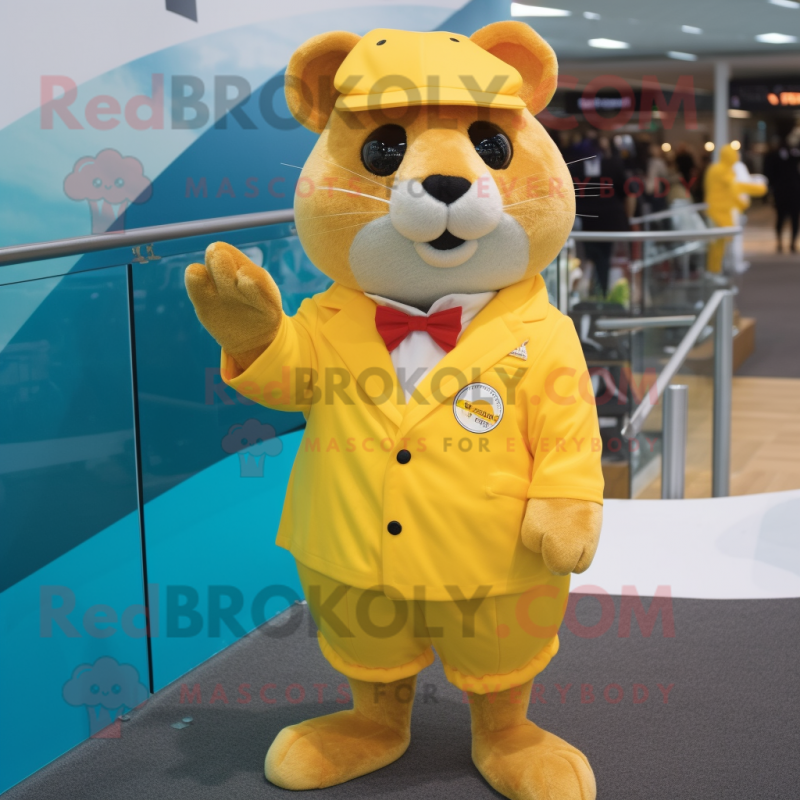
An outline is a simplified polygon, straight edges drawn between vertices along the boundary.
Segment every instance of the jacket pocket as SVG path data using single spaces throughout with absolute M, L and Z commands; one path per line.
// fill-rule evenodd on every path
M 527 500 L 527 494 L 530 487 L 530 480 L 514 475 L 507 473 L 495 473 L 490 476 L 486 489 L 487 495 L 491 497 L 509 497 L 521 500 Z

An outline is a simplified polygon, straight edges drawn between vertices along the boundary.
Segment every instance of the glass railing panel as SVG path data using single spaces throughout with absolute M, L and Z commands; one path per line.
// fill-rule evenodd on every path
M 719 283 L 706 270 L 707 241 L 689 242 L 643 242 L 641 256 L 638 262 L 634 262 L 634 277 L 632 283 L 632 311 L 643 315 L 656 314 L 677 314 L 696 313 L 708 300 L 715 289 L 720 288 Z
M 549 269 L 553 295 L 559 298 L 559 287 L 569 286 L 569 311 L 581 339 L 596 394 L 603 447 L 603 461 L 607 497 L 660 497 L 662 445 L 661 403 L 654 409 L 640 434 L 630 442 L 621 435 L 625 420 L 633 413 L 685 335 L 692 318 L 701 311 L 715 290 L 729 286 L 726 278 L 706 272 L 707 243 L 703 241 L 640 242 L 620 241 L 609 243 L 608 252 L 610 267 L 607 293 L 603 293 L 597 279 L 597 271 L 581 241 L 572 240 Z M 673 382 L 689 385 L 689 404 L 686 497 L 711 496 L 711 442 L 713 399 L 713 327 L 709 325 Z M 608 329 L 609 320 L 619 319 L 629 325 L 633 317 L 683 317 L 684 324 L 641 329 Z
M 3 699 L 3 755 L 0 761 L 0 792 L 89 736 L 114 723 L 116 715 L 146 699 L 149 690 L 147 644 L 141 633 L 144 626 L 141 536 L 138 516 L 126 266 L 115 267 L 0 286 L 0 597 L 2 644 L 0 651 L 0 684 L 8 688 Z M 33 264 L 30 268 L 37 274 L 45 265 Z
M 148 581 L 159 586 L 159 636 L 153 640 L 154 681 L 157 689 L 236 640 L 260 621 L 251 611 L 258 592 L 272 585 L 287 587 L 264 602 L 258 613 L 269 618 L 301 595 L 291 555 L 273 545 L 294 455 L 302 437 L 304 416 L 271 410 L 244 398 L 223 383 L 219 373 L 221 350 L 198 320 L 184 287 L 184 271 L 189 263 L 204 261 L 203 249 L 175 253 L 175 242 L 171 254 L 133 267 L 136 354 L 148 571 Z M 274 237 L 240 231 L 215 237 L 234 242 L 254 263 L 268 270 L 280 289 L 285 313 L 294 315 L 303 299 L 326 289 L 331 282 L 311 264 L 289 226 L 275 226 Z M 208 610 L 217 604 L 240 606 L 236 625 L 216 624 Z M 160 243 L 154 248 L 156 256 L 163 250 Z
M 688 407 L 685 488 L 686 498 L 711 497 L 711 483 L 713 399 L 713 330 L 710 325 L 703 333 L 699 342 L 690 352 L 686 360 L 671 384 L 688 386 Z M 663 395 L 646 420 L 643 429 L 634 442 L 629 443 L 631 454 L 631 496 L 640 499 L 652 499 L 661 497 L 661 480 L 664 432 L 663 427 Z M 688 328 L 660 328 L 643 330 L 633 334 L 633 363 L 636 373 L 644 377 L 640 398 L 652 386 L 657 374 L 662 371 Z
M 6 646 L 0 656 L 0 678 L 5 686 L 38 685 L 37 695 L 11 693 L 6 711 L 13 724 L 13 749 L 3 763 L 2 786 L 7 787 L 110 723 L 124 706 L 96 708 L 72 681 L 74 670 L 102 663 L 125 689 L 125 701 L 141 702 L 149 694 L 151 664 L 156 688 L 185 672 L 300 597 L 293 559 L 273 544 L 293 459 L 302 436 L 303 417 L 252 406 L 218 381 L 219 349 L 197 320 L 183 285 L 183 270 L 192 260 L 202 261 L 205 245 L 220 237 L 242 247 L 255 262 L 269 269 L 282 291 L 285 311 L 293 314 L 305 297 L 325 289 L 329 283 L 307 260 L 290 225 L 280 225 L 142 246 L 0 267 L 0 515 L 0 614 Z M 271 435 L 261 453 L 230 446 L 231 429 L 254 420 Z M 146 549 L 137 499 L 136 427 L 134 419 L 133 375 L 139 379 L 138 403 Z M 213 623 L 214 601 L 223 609 L 240 598 L 244 610 L 234 626 Z M 153 614 L 151 661 L 144 632 L 144 580 L 146 568 Z M 97 631 L 87 629 L 84 614 L 92 606 L 105 608 L 112 622 L 99 621 Z M 58 607 L 66 607 L 66 623 L 53 622 L 51 634 L 41 635 L 41 619 L 61 619 Z M 56 730 L 43 754 L 40 733 L 43 718 Z

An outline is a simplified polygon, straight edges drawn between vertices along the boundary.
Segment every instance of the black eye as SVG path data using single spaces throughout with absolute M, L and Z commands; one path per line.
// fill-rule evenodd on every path
M 389 176 L 398 169 L 406 151 L 406 132 L 400 125 L 385 125 L 372 132 L 363 145 L 361 152 L 362 161 L 367 170 L 378 176 Z
M 509 138 L 496 126 L 484 121 L 479 121 L 472 124 L 469 129 L 469 136 L 478 154 L 489 167 L 496 170 L 507 168 L 512 158 L 512 148 Z

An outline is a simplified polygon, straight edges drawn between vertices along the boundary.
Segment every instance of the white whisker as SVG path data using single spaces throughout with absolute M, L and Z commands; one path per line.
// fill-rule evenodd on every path
M 609 184 L 586 184 L 574 185 L 570 184 L 576 197 L 583 197 L 590 196 L 585 192 L 590 191 L 595 192 L 599 190 L 608 188 Z M 555 192 L 549 191 L 545 194 L 529 199 L 540 199 L 543 197 L 561 194 L 568 193 L 568 188 L 563 186 L 559 187 L 552 187 L 559 190 Z M 505 199 L 511 199 L 509 196 Z
M 532 181 L 524 181 L 521 185 L 517 186 L 515 182 L 509 189 L 505 185 L 501 190 L 501 194 L 504 195 L 531 188 L 537 184 L 547 180 L 551 180 L 563 184 L 563 182 L 549 176 Z M 583 187 L 606 187 L 612 184 L 601 182 L 585 182 L 572 180 L 572 185 L 577 189 Z
M 335 217 L 347 215 L 374 215 L 383 214 L 386 212 L 368 211 L 353 211 L 351 212 L 344 212 L 331 214 L 311 216 L 300 216 L 296 217 L 296 221 L 302 221 L 314 219 L 322 219 L 330 217 Z
M 310 234 L 307 234 L 304 238 L 312 236 L 322 235 L 344 230 L 355 228 L 360 228 L 370 223 L 366 222 L 354 225 L 341 227 L 318 232 Z
M 575 160 L 570 162 L 566 162 L 567 166 L 597 157 L 597 155 L 593 155 L 588 157 L 577 159 Z
M 542 173 L 533 173 L 529 175 L 514 179 L 512 187 L 509 191 L 514 191 L 517 180 L 526 181 L 538 175 L 542 175 Z M 569 162 L 565 162 L 565 166 L 598 157 L 595 155 Z M 536 183 L 553 178 L 549 175 L 545 175 L 542 177 L 532 182 Z M 505 188 L 503 188 L 502 192 L 505 192 Z
M 319 191 L 338 191 L 354 195 L 363 197 L 384 203 L 390 206 L 390 201 L 385 199 L 362 193 L 353 191 L 346 189 L 335 187 L 325 187 Z
M 576 212 L 575 216 L 581 217 L 594 218 L 599 218 L 599 215 L 595 215 L 577 214 Z
M 504 209 L 539 200 L 547 199 L 555 196 L 559 196 L 566 193 L 562 191 L 557 193 L 545 195 L 540 197 L 532 198 L 514 203 L 508 204 L 503 206 Z M 581 194 L 580 198 L 593 197 L 600 197 L 600 194 Z
M 317 155 L 315 156 L 323 161 L 346 171 L 361 179 L 368 181 L 382 188 L 387 189 L 392 192 L 392 188 L 375 180 L 363 176 L 356 172 L 335 162 L 329 160 Z

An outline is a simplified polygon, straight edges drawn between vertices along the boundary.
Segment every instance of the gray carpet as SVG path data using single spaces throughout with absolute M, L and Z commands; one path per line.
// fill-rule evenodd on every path
M 647 638 L 634 621 L 629 637 L 619 637 L 619 598 L 613 598 L 618 611 L 608 632 L 596 638 L 582 638 L 564 629 L 561 653 L 540 677 L 545 703 L 531 707 L 530 718 L 585 750 L 595 770 L 600 797 L 615 800 L 785 800 L 800 796 L 800 600 L 720 601 L 674 600 L 675 637 L 664 637 L 660 620 Z M 323 702 L 319 704 L 314 683 L 340 684 L 341 679 L 322 658 L 309 630 L 306 607 L 296 606 L 277 620 L 281 624 L 300 623 L 298 631 L 281 639 L 263 627 L 164 690 L 124 722 L 121 739 L 87 741 L 6 794 L 6 800 L 220 800 L 259 800 L 298 797 L 268 784 L 262 774 L 263 756 L 271 740 L 282 726 L 345 707 L 335 702 L 335 689 L 323 689 Z M 405 756 L 385 770 L 312 795 L 327 798 L 429 798 L 438 800 L 500 797 L 487 786 L 470 762 L 469 714 L 459 692 L 446 683 L 438 662 L 421 675 L 414 715 L 412 744 Z M 599 622 L 599 603 L 585 598 L 577 607 L 577 619 L 586 626 Z M 180 683 L 201 685 L 202 704 L 190 706 L 180 703 Z M 257 689 L 267 682 L 277 684 L 275 705 L 266 705 L 258 698 Z M 618 684 L 625 690 L 621 703 L 608 703 L 602 690 L 609 684 Z M 255 689 L 250 704 L 236 703 L 238 685 L 249 682 Z M 287 702 L 285 689 L 299 683 L 306 693 L 303 703 Z M 645 702 L 633 704 L 633 683 L 644 684 L 650 694 Z M 593 684 L 594 702 L 581 703 L 581 684 Z M 209 701 L 217 683 L 223 687 L 230 703 Z M 195 721 L 179 731 L 171 725 L 188 715 Z M 562 705 L 556 685 L 572 684 Z M 666 704 L 658 684 L 673 686 Z
M 789 378 L 800 378 L 800 254 L 771 256 L 759 255 L 747 256 L 751 262 L 751 269 L 744 274 L 736 302 L 743 316 L 756 317 L 756 351 L 735 374 L 742 376 Z

